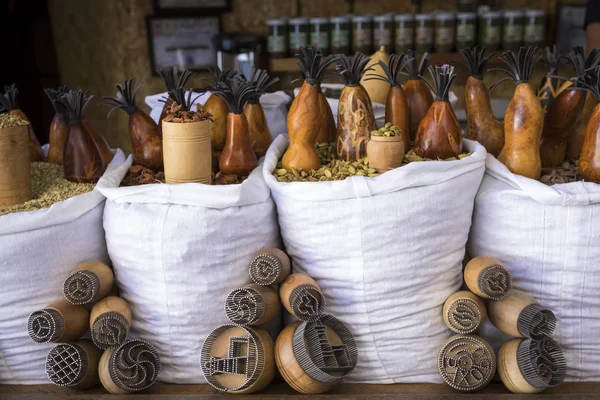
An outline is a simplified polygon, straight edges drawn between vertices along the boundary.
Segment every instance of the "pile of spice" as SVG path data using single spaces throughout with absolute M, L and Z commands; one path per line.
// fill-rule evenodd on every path
M 8 114 L 9 113 L 2 113 L 4 114 L 0 114 L 0 129 L 13 127 L 18 126 L 26 125 L 30 123 L 26 120 L 22 118 Z
M 374 168 L 370 168 L 368 157 L 364 157 L 354 162 L 347 162 L 342 160 L 336 159 L 336 152 L 335 143 L 317 143 L 316 148 L 322 165 L 319 170 L 304 171 L 300 169 L 297 170 L 293 168 L 290 170 L 283 168 L 281 162 L 278 163 L 276 168 L 273 172 L 274 177 L 280 182 L 306 182 L 329 181 L 343 180 L 351 176 L 360 176 L 375 177 L 380 175 Z M 420 157 L 411 150 L 404 155 L 403 166 L 412 162 L 429 161 L 455 161 L 467 157 L 473 153 L 463 153 L 456 157 L 449 158 L 445 160 L 434 160 Z
M 181 123 L 196 122 L 208 120 L 213 121 L 213 117 L 211 113 L 204 110 L 200 104 L 197 104 L 197 111 L 187 111 L 183 109 L 182 105 L 173 102 L 166 110 L 167 114 L 163 121 L 170 122 Z
M 0 216 L 20 212 L 24 212 L 38 210 L 49 207 L 56 203 L 78 195 L 87 193 L 93 190 L 95 185 L 70 182 L 64 179 L 63 166 L 45 162 L 32 162 L 31 169 L 32 199 L 22 204 L 0 209 Z
M 155 172 L 152 170 L 144 167 L 140 165 L 134 165 L 130 167 L 128 172 L 121 183 L 121 187 L 142 185 L 146 184 L 163 183 L 165 182 L 165 177 L 164 172 Z
M 542 173 L 540 181 L 545 184 L 551 186 L 551 185 L 569 183 L 583 180 L 578 171 L 577 161 L 573 160 L 567 161 L 563 162 L 561 166 L 552 168 L 542 168 Z

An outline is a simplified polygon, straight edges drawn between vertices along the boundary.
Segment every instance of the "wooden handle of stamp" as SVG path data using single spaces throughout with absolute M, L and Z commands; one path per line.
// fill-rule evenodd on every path
M 493 300 L 488 303 L 488 310 L 489 318 L 493 325 L 501 331 L 514 337 L 523 337 L 518 328 L 518 322 L 519 316 L 525 307 L 531 304 L 537 304 L 537 301 L 530 295 L 524 291 L 513 289 L 509 295 L 504 299 L 495 301 Z
M 525 339 L 517 338 L 513 338 L 502 345 L 498 353 L 497 371 L 503 383 L 511 392 L 519 394 L 526 393 L 538 393 L 542 391 L 542 389 L 538 389 L 527 382 L 520 370 L 517 359 L 517 351 L 519 344 Z
M 295 356 L 293 346 L 293 339 L 296 328 L 300 325 L 300 320 L 285 327 L 279 335 L 275 343 L 275 359 L 278 370 L 285 381 L 296 391 L 303 394 L 319 394 L 327 392 L 336 387 L 339 383 L 325 383 L 317 381 L 308 375 L 299 364 Z
M 103 353 L 101 357 L 99 362 L 98 369 L 100 381 L 103 386 L 109 393 L 116 394 L 126 394 L 130 392 L 119 388 L 113 381 L 110 375 L 109 368 L 109 364 L 110 358 L 115 349 L 114 347 L 110 347 Z
M 72 344 L 74 344 L 82 348 L 86 354 L 88 359 L 88 364 L 86 373 L 80 382 L 73 386 L 68 386 L 73 389 L 81 390 L 90 388 L 100 383 L 98 368 L 100 359 L 102 354 L 102 350 L 98 349 L 91 340 L 83 339 Z
M 101 262 L 97 261 L 88 261 L 81 264 L 74 269 L 72 273 L 83 270 L 85 270 L 95 274 L 99 281 L 99 287 L 98 294 L 89 302 L 95 302 L 109 295 L 114 283 L 114 275 L 112 270 L 105 264 Z
M 132 314 L 130 307 L 126 301 L 119 297 L 111 296 L 104 298 L 95 304 L 91 312 L 89 320 L 89 325 L 91 329 L 96 319 L 101 315 L 107 312 L 115 312 L 120 314 L 126 319 L 128 323 L 128 327 L 131 328 Z
M 61 300 L 44 307 L 44 309 L 50 309 L 54 310 L 60 314 L 64 323 L 64 329 L 63 333 L 55 342 L 70 342 L 78 339 L 85 334 L 88 329 L 89 316 L 90 316 L 89 312 L 85 306 L 72 304 L 66 300 Z
M 281 310 L 281 305 L 278 292 L 273 288 L 269 286 L 262 286 L 254 283 L 243 286 L 246 288 L 251 288 L 257 290 L 260 294 L 264 302 L 264 312 L 257 322 L 250 324 L 254 326 L 264 324 L 271 321 L 277 316 L 278 316 Z
M 299 286 L 304 285 L 311 285 L 315 287 L 318 291 L 322 293 L 320 288 L 316 281 L 307 275 L 302 273 L 295 273 L 290 275 L 284 280 L 279 289 L 279 293 L 281 301 L 284 307 L 290 314 L 294 315 L 291 305 L 290 300 L 290 296 L 293 290 Z

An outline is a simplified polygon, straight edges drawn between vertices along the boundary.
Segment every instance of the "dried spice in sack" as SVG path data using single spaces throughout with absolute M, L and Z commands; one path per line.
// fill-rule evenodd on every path
M 202 109 L 202 106 L 198 104 L 197 107 L 197 111 L 187 111 L 180 105 L 176 102 L 172 102 L 166 109 L 166 115 L 164 121 L 168 122 L 183 123 L 187 123 L 204 121 L 208 120 L 213 121 L 212 115 L 208 112 Z
M 22 204 L 0 209 L 0 216 L 20 212 L 32 211 L 50 207 L 55 203 L 68 199 L 72 197 L 92 191 L 95 185 L 70 182 L 65 179 L 62 166 L 50 163 L 42 162 L 33 162 L 31 165 L 32 200 L 26 202 Z
M 155 172 L 151 170 L 140 165 L 134 165 L 130 167 L 128 172 L 121 183 L 121 187 L 144 185 L 144 184 L 165 183 L 165 177 L 164 172 Z
M 563 162 L 561 166 L 557 167 L 549 168 L 542 168 L 542 173 L 540 181 L 545 184 L 551 186 L 551 185 L 568 183 L 580 181 L 583 179 L 579 174 L 578 169 L 577 162 L 573 160 Z
M 472 152 L 465 152 L 460 154 L 456 157 L 450 157 L 445 159 L 437 158 L 439 159 L 423 158 L 416 154 L 414 150 L 410 150 L 410 151 L 406 153 L 404 157 L 403 164 L 404 165 L 408 164 L 412 162 L 431 161 L 455 161 L 469 156 L 473 154 Z

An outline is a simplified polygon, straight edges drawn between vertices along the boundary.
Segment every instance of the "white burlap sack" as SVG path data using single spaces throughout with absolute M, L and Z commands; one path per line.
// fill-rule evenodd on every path
M 55 204 L 48 208 L 35 211 L 16 213 L 0 216 L 0 384 L 48 384 L 45 368 L 45 358 L 54 344 L 37 344 L 30 339 L 27 332 L 27 321 L 30 313 L 62 298 L 62 284 L 72 269 L 84 261 L 95 260 L 109 263 L 102 225 L 102 219 L 105 197 L 97 190 Z M 118 150 L 99 184 L 118 185 L 122 177 L 117 167 L 125 161 L 124 153 Z
M 166 185 L 162 184 L 118 188 L 100 187 L 101 192 L 107 197 L 104 218 L 108 251 L 112 261 L 121 295 L 132 306 L 133 318 L 131 336 L 149 341 L 155 345 L 161 357 L 162 368 L 159 379 L 164 382 L 184 384 L 205 383 L 200 366 L 200 350 L 205 339 L 214 328 L 227 322 L 223 302 L 230 291 L 250 281 L 247 267 L 255 254 L 267 247 L 279 247 L 280 241 L 275 207 L 259 166 L 243 184 L 222 186 L 195 184 Z
M 496 257 L 506 264 L 513 276 L 517 287 L 527 290 L 544 306 L 548 307 L 557 315 L 558 323 L 555 336 L 566 354 L 568 368 L 567 381 L 600 381 L 600 185 L 586 182 L 580 182 L 550 186 L 512 173 L 494 157 L 488 156 L 486 162 L 486 173 L 476 198 L 473 224 L 468 249 L 469 256 L 485 255 Z
M 354 177 L 341 181 L 305 183 L 279 183 L 271 174 L 288 145 L 288 136 L 279 136 L 267 152 L 263 172 L 277 206 L 281 232 L 285 246 L 293 261 L 294 271 L 307 273 L 319 283 L 326 297 L 326 311 L 342 320 L 354 334 L 359 351 L 358 366 L 348 380 L 355 382 L 386 383 L 411 382 L 441 382 L 436 361 L 439 350 L 450 334 L 442 319 L 442 306 L 447 297 L 461 286 L 462 262 L 470 226 L 474 198 L 484 172 L 485 149 L 477 143 L 467 141 L 465 146 L 475 153 L 459 161 L 412 163 L 374 178 Z

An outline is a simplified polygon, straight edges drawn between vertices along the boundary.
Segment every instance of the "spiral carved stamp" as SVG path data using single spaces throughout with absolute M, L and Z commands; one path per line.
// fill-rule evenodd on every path
M 473 335 L 456 335 L 449 339 L 440 351 L 438 358 L 438 366 L 441 376 L 448 385 L 457 390 L 464 391 L 475 391 L 487 386 L 494 376 L 496 368 L 496 361 L 495 354 L 489 343 L 477 336 Z
M 150 343 L 142 340 L 129 340 L 114 349 L 111 353 L 108 362 L 108 370 L 111 381 L 120 389 L 127 392 L 135 392 L 147 389 L 156 381 L 161 367 L 160 359 L 156 350 Z
M 258 291 L 252 288 L 240 288 L 231 292 L 227 297 L 225 306 L 226 308 L 226 314 L 232 323 L 239 325 L 251 325 L 260 319 L 264 311 L 264 301 Z

